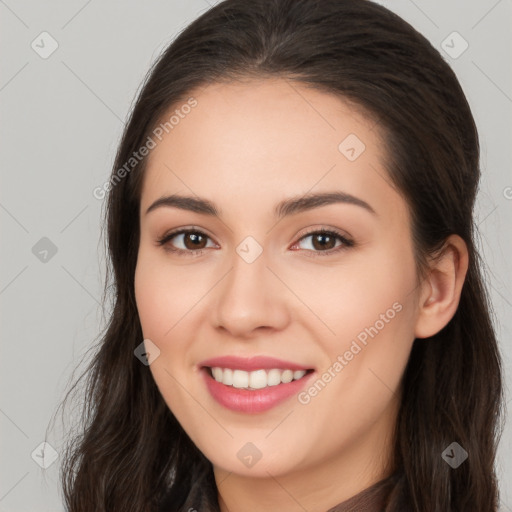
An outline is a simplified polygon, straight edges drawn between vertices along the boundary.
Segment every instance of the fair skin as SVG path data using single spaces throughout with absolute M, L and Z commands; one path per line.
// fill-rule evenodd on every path
M 390 474 L 389 462 L 400 393 L 400 382 L 414 339 L 428 337 L 442 329 L 456 311 L 467 266 L 467 251 L 460 237 L 450 237 L 440 258 L 433 260 L 427 277 L 418 283 L 410 230 L 410 217 L 405 200 L 391 184 L 384 166 L 385 150 L 375 123 L 335 96 L 280 79 L 227 84 L 211 84 L 193 94 L 198 103 L 150 152 L 142 190 L 140 216 L 141 234 L 134 289 L 144 336 L 161 349 L 150 369 L 163 398 L 191 439 L 213 464 L 222 512 L 263 511 L 274 510 L 323 512 Z M 224 355 L 277 357 L 313 369 L 306 391 L 331 368 L 331 380 L 305 404 L 295 395 L 267 411 L 253 414 L 229 410 L 212 397 L 199 374 L 198 364 L 205 359 Z M 338 202 L 290 214 L 278 220 L 272 215 L 275 205 L 288 198 L 339 190 L 365 202 L 373 211 L 356 203 Z M 174 194 L 205 198 L 217 206 L 219 217 L 166 205 L 146 211 L 157 199 Z M 174 253 L 164 247 L 193 252 L 194 240 L 179 234 L 161 246 L 156 241 L 175 228 L 187 228 L 203 233 L 202 253 L 193 256 Z M 377 325 L 377 332 L 339 372 L 332 367 L 366 328 Z M 351 133 L 365 143 L 365 150 L 352 162 L 337 147 Z M 309 233 L 322 228 L 336 231 L 353 243 L 334 253 L 344 242 L 336 237 L 323 248 Z M 249 235 L 257 241 L 263 252 L 250 264 L 235 250 Z M 262 458 L 249 468 L 236 455 L 249 442 L 258 448 Z M 387 321 L 376 323 L 391 308 Z

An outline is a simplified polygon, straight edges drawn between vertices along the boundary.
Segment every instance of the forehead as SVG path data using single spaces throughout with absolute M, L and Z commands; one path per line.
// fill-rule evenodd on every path
M 142 195 L 142 210 L 163 194 L 183 192 L 211 198 L 218 204 L 245 204 L 246 208 L 265 208 L 270 211 L 272 205 L 286 196 L 341 188 L 348 193 L 367 197 L 383 204 L 391 198 L 377 196 L 395 193 L 385 178 L 384 159 L 385 151 L 375 119 L 363 114 L 342 98 L 287 79 L 267 79 L 228 83 L 215 83 L 191 92 L 196 102 L 194 108 L 182 108 L 184 104 L 175 104 L 162 121 L 169 120 L 174 112 L 173 124 L 169 123 L 149 155 Z M 254 204 L 255 196 L 261 200 Z

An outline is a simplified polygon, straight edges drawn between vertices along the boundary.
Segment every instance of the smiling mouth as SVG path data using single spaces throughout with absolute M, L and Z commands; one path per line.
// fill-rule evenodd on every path
M 217 382 L 236 389 L 257 390 L 277 386 L 299 380 L 303 378 L 314 371 L 313 369 L 303 370 L 279 369 L 278 368 L 270 369 L 260 369 L 253 371 L 248 371 L 237 369 L 217 367 L 209 367 L 205 366 L 204 368 L 210 377 Z

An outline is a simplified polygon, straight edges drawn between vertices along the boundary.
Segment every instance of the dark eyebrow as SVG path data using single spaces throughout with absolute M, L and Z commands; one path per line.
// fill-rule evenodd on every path
M 374 209 L 366 202 L 359 198 L 344 192 L 337 191 L 335 192 L 317 193 L 294 197 L 284 200 L 277 204 L 274 210 L 274 217 L 280 218 L 327 205 L 338 203 L 343 203 L 358 206 L 365 209 L 372 214 L 377 215 Z M 210 201 L 203 198 L 173 194 L 169 196 L 165 196 L 158 199 L 147 209 L 146 214 L 160 207 L 172 207 L 207 215 L 220 217 L 221 211 Z
M 377 215 L 374 209 L 366 202 L 359 198 L 344 192 L 337 191 L 332 192 L 308 194 L 284 200 L 277 205 L 274 211 L 274 215 L 279 218 L 316 208 L 332 204 L 341 203 L 349 204 L 361 207 L 365 209 L 372 214 Z

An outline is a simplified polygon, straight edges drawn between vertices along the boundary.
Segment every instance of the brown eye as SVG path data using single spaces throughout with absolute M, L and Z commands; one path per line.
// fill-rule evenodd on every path
M 305 249 L 314 256 L 330 255 L 354 246 L 354 242 L 344 236 L 340 233 L 333 231 L 329 231 L 321 228 L 320 230 L 312 231 L 301 237 L 301 239 L 293 246 L 301 249 Z M 304 245 L 301 248 L 300 245 Z
M 312 244 L 314 248 L 318 250 L 331 249 L 335 247 L 336 243 L 336 237 L 326 233 L 319 233 L 312 235 Z
M 158 245 L 163 246 L 168 251 L 186 255 L 197 255 L 202 253 L 202 250 L 208 247 L 207 245 L 210 237 L 198 230 L 186 229 L 181 229 L 181 230 L 170 233 L 166 235 L 158 241 Z M 209 247 L 215 246 L 214 244 Z
M 202 249 L 206 246 L 206 241 L 207 237 L 206 237 L 201 234 L 197 232 L 189 232 L 183 234 L 183 242 L 186 248 L 191 250 Z

